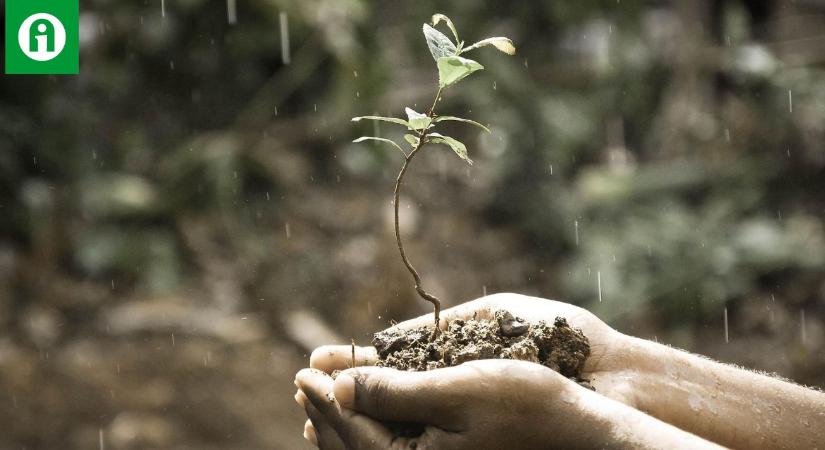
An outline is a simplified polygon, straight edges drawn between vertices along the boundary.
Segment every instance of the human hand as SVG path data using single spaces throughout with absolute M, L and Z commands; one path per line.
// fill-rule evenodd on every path
M 583 407 L 579 397 L 585 389 L 546 367 L 528 362 L 512 360 L 478 360 L 453 367 L 424 372 L 409 372 L 386 368 L 364 367 L 345 370 L 334 380 L 326 373 L 313 369 L 304 369 L 296 375 L 296 383 L 300 389 L 297 399 L 305 408 L 311 422 L 306 433 L 321 449 L 411 449 L 546 448 L 599 447 L 609 443 L 611 435 L 605 424 L 595 418 Z M 410 423 L 423 425 L 420 435 L 413 437 L 399 437 L 388 427 L 387 423 Z
M 448 322 L 457 319 L 467 320 L 472 318 L 493 320 L 495 311 L 506 310 L 515 316 L 534 323 L 542 320 L 551 324 L 557 316 L 564 317 L 572 328 L 580 328 L 589 341 L 592 352 L 585 363 L 581 376 L 589 381 L 600 394 L 635 407 L 635 395 L 628 382 L 628 372 L 633 371 L 633 362 L 627 351 L 629 338 L 613 329 L 587 310 L 567 303 L 510 293 L 489 295 L 446 310 L 441 312 L 440 328 L 445 329 Z M 310 367 L 329 373 L 353 366 L 352 346 L 324 346 L 314 350 L 310 358 Z M 355 347 L 355 366 L 365 366 L 374 365 L 377 360 L 375 347 Z M 432 325 L 432 314 L 423 316 L 397 324 L 393 327 L 408 329 Z
M 442 311 L 440 327 L 455 319 L 494 319 L 495 311 L 504 309 L 523 320 L 552 322 L 558 316 L 564 317 L 572 327 L 581 329 L 590 342 L 591 353 L 581 374 L 596 388 L 595 393 L 543 366 L 523 361 L 503 360 L 471 361 L 458 366 L 424 372 L 402 372 L 387 368 L 366 367 L 348 368 L 352 366 L 372 366 L 378 360 L 374 347 L 326 346 L 315 350 L 311 357 L 311 369 L 302 370 L 296 377 L 296 400 L 304 406 L 310 419 L 305 426 L 305 435 L 323 449 L 420 448 L 551 448 L 555 445 L 565 448 L 625 447 L 630 448 L 710 448 L 712 444 L 634 409 L 636 396 L 630 383 L 633 378 L 638 351 L 633 351 L 633 339 L 614 330 L 588 311 L 565 303 L 514 294 L 496 294 Z M 401 437 L 386 425 L 395 421 L 423 424 L 421 435 L 414 438 Z M 394 326 L 407 329 L 430 325 L 432 316 L 426 315 Z M 336 370 L 346 370 L 335 381 L 328 375 Z
M 296 399 L 304 408 L 310 419 L 305 428 L 305 436 L 323 450 L 424 449 L 502 449 L 603 448 L 664 449 L 669 448 L 715 449 L 720 447 L 585 388 L 542 365 L 523 361 L 498 359 L 471 361 L 457 366 L 422 372 L 407 372 L 388 368 L 366 367 L 347 369 L 334 380 L 327 374 L 316 369 L 304 369 L 296 375 L 296 385 L 299 389 Z M 404 435 L 394 432 L 401 424 L 417 427 L 417 432 Z

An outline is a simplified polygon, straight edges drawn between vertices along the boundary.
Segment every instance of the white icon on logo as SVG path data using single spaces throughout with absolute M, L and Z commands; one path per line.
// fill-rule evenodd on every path
M 36 61 L 48 61 L 53 59 L 59 55 L 64 48 L 66 43 L 66 31 L 62 23 L 55 16 L 45 13 L 38 13 L 28 17 L 21 25 L 18 32 L 18 42 L 21 49 L 26 56 Z

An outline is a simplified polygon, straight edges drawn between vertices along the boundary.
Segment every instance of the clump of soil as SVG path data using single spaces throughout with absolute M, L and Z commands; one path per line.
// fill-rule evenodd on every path
M 467 361 L 483 359 L 515 359 L 539 363 L 556 371 L 567 377 L 586 384 L 581 378 L 581 372 L 591 347 L 587 338 L 580 330 L 572 328 L 563 317 L 557 317 L 552 326 L 543 321 L 531 324 L 503 310 L 495 311 L 495 320 L 454 320 L 432 340 L 433 328 L 423 327 L 410 330 L 389 329 L 375 334 L 372 343 L 377 350 L 379 359 L 377 366 L 395 368 L 401 370 L 423 371 L 458 365 Z

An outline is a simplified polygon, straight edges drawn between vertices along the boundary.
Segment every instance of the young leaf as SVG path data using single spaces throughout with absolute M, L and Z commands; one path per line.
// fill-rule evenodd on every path
M 419 142 L 419 137 L 409 134 L 405 134 L 404 138 L 413 148 L 417 146 Z
M 450 56 L 438 58 L 437 63 L 439 74 L 439 87 L 443 88 L 454 84 L 476 71 L 484 69 L 482 65 L 475 61 L 457 56 Z
M 424 114 L 419 113 L 408 107 L 404 109 L 408 117 L 409 128 L 412 130 L 417 131 L 423 130 L 429 128 L 432 122 L 432 118 Z
M 433 15 L 431 20 L 433 26 L 437 26 L 440 21 L 444 21 L 453 33 L 456 42 L 459 43 L 461 42 L 457 31 L 453 23 L 446 15 L 442 14 Z
M 449 38 L 439 31 L 426 24 L 423 25 L 423 30 L 429 49 L 433 57 L 437 62 L 440 57 L 454 56 L 457 52 L 456 46 Z
M 407 158 L 407 153 L 395 142 L 389 139 L 369 136 L 365 136 L 357 139 L 353 140 L 353 143 L 358 143 L 366 141 L 376 141 L 390 144 L 397 148 Z
M 452 116 L 438 116 L 432 121 L 435 123 L 443 121 L 457 121 L 466 123 L 474 125 L 481 128 L 488 133 L 491 133 L 490 129 L 478 122 L 468 119 Z
M 516 49 L 513 43 L 509 38 L 503 37 L 492 37 L 480 41 L 462 50 L 461 53 L 465 53 L 474 49 L 489 45 L 493 45 L 499 50 L 509 55 L 513 55 L 516 53 Z
M 362 120 L 372 120 L 388 122 L 401 125 L 410 128 L 410 124 L 406 121 L 402 119 L 389 117 L 377 116 L 362 116 L 358 117 L 351 118 L 353 122 L 358 122 Z
M 430 133 L 427 137 L 427 142 L 438 144 L 443 144 L 448 146 L 462 159 L 468 162 L 471 166 L 474 162 L 468 157 L 468 153 L 465 145 L 461 142 L 451 137 L 442 135 L 438 133 Z

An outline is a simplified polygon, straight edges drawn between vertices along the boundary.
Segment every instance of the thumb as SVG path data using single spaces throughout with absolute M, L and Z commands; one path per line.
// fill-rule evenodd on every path
M 333 389 L 335 397 L 342 408 L 350 409 L 382 421 L 413 422 L 428 425 L 433 425 L 443 429 L 450 429 L 458 415 L 456 409 L 461 403 L 456 390 L 457 384 L 452 382 L 454 368 L 449 368 L 423 372 L 407 372 L 388 368 L 368 367 L 345 370 L 335 380 Z

